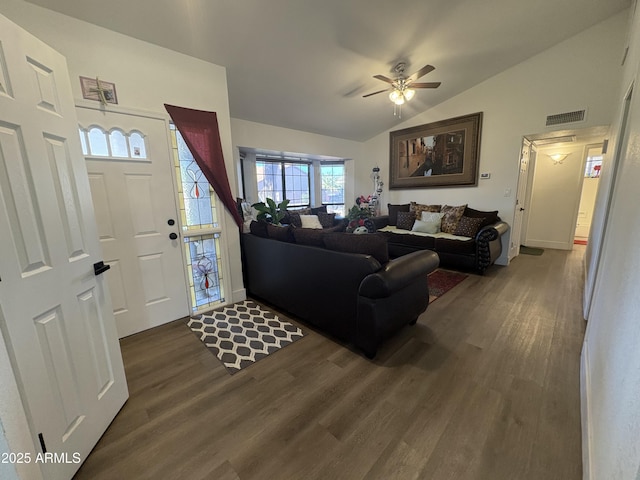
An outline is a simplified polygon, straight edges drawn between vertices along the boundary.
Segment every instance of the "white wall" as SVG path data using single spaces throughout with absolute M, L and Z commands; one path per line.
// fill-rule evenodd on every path
M 640 217 L 637 210 L 640 179 L 640 46 L 640 10 L 636 10 L 633 20 L 628 55 L 615 101 L 618 111 L 611 129 L 610 141 L 603 163 L 600 185 L 590 240 L 604 227 L 605 231 L 599 267 L 590 269 L 590 274 L 597 273 L 582 355 L 583 379 L 583 421 L 585 466 L 586 478 L 597 480 L 618 480 L 637 479 L 640 472 L 640 307 L 638 288 L 640 284 L 640 249 L 637 244 L 640 233 Z M 628 141 L 622 141 L 620 134 L 623 98 L 633 82 L 636 87 L 631 103 L 627 132 Z M 605 224 L 608 187 L 618 146 L 620 146 L 619 170 L 612 197 L 612 206 Z M 592 255 L 586 259 L 588 264 L 598 258 Z
M 226 75 L 226 70 L 222 67 L 137 40 L 19 0 L 3 0 L 0 12 L 63 54 L 67 59 L 74 96 L 78 99 L 82 99 L 79 76 L 100 77 L 103 81 L 115 82 L 119 106 L 158 113 L 168 118 L 163 103 L 217 112 L 221 139 L 232 190 L 237 186 L 232 146 Z M 222 243 L 227 247 L 233 301 L 243 300 L 246 296 L 242 279 L 238 229 L 226 209 L 223 219 L 225 230 Z
M 573 246 L 573 241 L 576 215 L 579 204 L 583 174 L 583 161 L 585 153 L 585 148 L 582 144 L 577 146 L 547 147 L 539 147 L 533 171 L 533 180 L 530 200 L 528 204 L 529 213 L 527 217 L 526 236 L 523 244 L 527 246 L 571 250 Z M 554 163 L 548 156 L 555 153 L 568 155 L 562 163 Z
M 395 130 L 481 111 L 484 112 L 479 171 L 492 173 L 490 180 L 479 180 L 478 187 L 437 188 L 402 190 L 393 190 L 385 197 L 393 203 L 405 203 L 412 200 L 422 203 L 432 203 L 456 205 L 467 203 L 474 208 L 484 210 L 499 210 L 500 216 L 509 223 L 513 222 L 517 183 L 519 154 L 523 135 L 541 133 L 559 129 L 545 127 L 546 115 L 588 108 L 587 122 L 572 125 L 568 128 L 583 128 L 611 123 L 615 109 L 615 97 L 621 74 L 620 58 L 626 24 L 626 13 L 621 13 L 503 72 L 406 122 L 399 124 Z M 368 190 L 368 175 L 375 164 L 379 164 L 388 186 L 389 133 L 385 132 L 365 142 L 364 161 L 357 164 L 356 189 Z M 503 243 L 503 253 L 497 263 L 507 264 L 508 244 Z M 416 95 L 429 95 L 427 90 Z M 505 196 L 505 190 L 511 191 L 510 196 Z
M 345 187 L 345 199 L 347 210 L 355 201 L 354 179 L 358 163 L 362 162 L 363 143 L 331 137 L 290 129 L 251 122 L 244 120 L 232 118 L 231 123 L 232 137 L 236 162 L 239 162 L 239 148 L 241 147 L 311 155 L 336 157 L 345 159 L 346 182 Z

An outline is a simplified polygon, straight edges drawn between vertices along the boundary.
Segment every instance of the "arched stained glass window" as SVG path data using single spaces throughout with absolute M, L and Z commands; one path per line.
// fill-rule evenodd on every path
M 145 142 L 143 135 L 137 132 L 133 132 L 129 134 L 129 139 L 130 153 L 132 158 L 147 158 Z
M 113 130 L 109 136 L 109 141 L 111 149 L 111 156 L 121 158 L 128 158 L 129 154 L 127 146 L 127 141 L 125 136 L 123 132 L 119 130 Z
M 97 156 L 109 156 L 109 152 L 106 135 L 105 131 L 98 127 L 94 127 L 89 130 L 88 134 L 89 144 L 89 154 Z

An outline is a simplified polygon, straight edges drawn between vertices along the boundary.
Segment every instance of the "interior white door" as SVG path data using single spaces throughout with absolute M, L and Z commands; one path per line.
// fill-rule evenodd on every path
M 514 220 L 511 229 L 509 252 L 509 259 L 513 258 L 519 254 L 520 243 L 525 205 L 525 201 L 527 190 L 528 169 L 531 146 L 530 142 L 524 139 L 521 151 L 520 161 L 520 165 L 516 198 Z
M 40 463 L 45 479 L 69 479 L 89 453 L 128 397 L 123 365 L 108 291 L 104 277 L 94 275 L 94 264 L 101 259 L 89 184 L 77 132 L 77 123 L 65 58 L 0 14 L 0 323 L 31 429 L 34 447 L 31 462 L 45 449 L 66 461 Z
M 77 114 L 82 129 L 91 132 L 86 141 L 88 154 L 86 160 L 99 234 L 105 260 L 111 267 L 109 283 L 119 337 L 130 335 L 190 315 L 184 267 L 183 245 L 179 234 L 174 182 L 172 174 L 173 163 L 169 144 L 168 126 L 165 119 L 78 107 Z M 108 139 L 104 143 L 90 141 L 95 134 L 99 139 Z M 137 142 L 128 140 L 136 137 Z

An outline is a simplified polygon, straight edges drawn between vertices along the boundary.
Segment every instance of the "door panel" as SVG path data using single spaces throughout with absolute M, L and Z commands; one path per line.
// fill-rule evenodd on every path
M 30 426 L 33 445 L 32 459 L 40 450 L 40 433 L 48 452 L 72 458 L 77 453 L 83 461 L 126 400 L 128 394 L 109 296 L 102 277 L 94 276 L 93 264 L 102 259 L 96 229 L 87 174 L 77 134 L 77 121 L 64 57 L 0 15 L 0 77 L 2 81 L 0 92 L 0 253 L 0 324 Z M 80 465 L 76 463 L 40 463 L 45 479 L 70 479 Z
M 106 262 L 113 268 L 108 282 L 114 298 L 113 304 L 119 336 L 123 337 L 190 315 L 181 241 L 169 239 L 170 233 L 178 233 L 177 214 L 167 125 L 164 119 L 119 112 L 77 107 L 80 129 L 93 132 L 85 138 L 88 148 L 86 159 L 101 244 Z M 107 156 L 109 147 L 91 148 L 98 139 L 101 146 L 109 134 L 115 134 L 118 148 L 112 148 L 110 154 L 119 156 Z M 172 226 L 168 224 L 170 218 L 177 222 Z

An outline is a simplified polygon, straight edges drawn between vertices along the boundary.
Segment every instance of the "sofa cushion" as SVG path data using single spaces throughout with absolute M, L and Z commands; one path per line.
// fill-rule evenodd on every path
M 401 245 L 411 247 L 434 250 L 435 248 L 435 237 L 424 235 L 416 235 L 408 232 L 404 233 L 398 233 L 387 231 L 383 233 L 387 236 L 389 244 Z
M 267 225 L 268 238 L 291 243 L 295 242 L 292 232 L 292 228 L 289 226 L 279 226 L 268 224 Z
M 263 238 L 267 238 L 269 237 L 268 233 L 267 228 L 268 223 L 263 221 L 251 221 L 250 226 L 250 233 Z
M 444 238 L 435 238 L 435 251 L 438 253 L 459 254 L 466 255 L 474 255 L 476 252 L 476 244 L 475 240 L 456 240 Z
M 458 224 L 454 233 L 456 235 L 470 237 L 475 237 L 480 228 L 481 224 L 485 221 L 485 218 L 476 218 L 468 217 L 463 215 Z
M 323 230 L 303 228 L 293 228 L 292 231 L 295 241 L 298 244 L 320 247 L 324 247 L 324 242 L 323 238 L 325 234 Z
M 334 223 L 336 214 L 334 213 L 329 213 L 321 211 L 317 213 L 318 218 L 323 228 L 330 228 L 334 226 Z
M 441 232 L 447 233 L 454 234 L 458 223 L 464 212 L 467 206 L 466 204 L 459 206 L 452 206 L 444 205 L 441 210 L 444 215 L 441 222 Z
M 303 228 L 323 229 L 322 224 L 321 224 L 317 215 L 300 215 L 302 229 Z
M 464 213 L 464 216 L 474 218 L 485 218 L 480 227 L 480 228 L 497 223 L 500 219 L 498 215 L 498 211 L 481 211 L 470 208 L 467 206 Z
M 398 212 L 409 212 L 410 208 L 410 204 L 388 204 L 388 224 L 392 226 L 397 226 L 397 216 Z
M 398 229 L 409 230 L 412 228 L 416 217 L 415 216 L 414 212 L 397 212 L 397 222 L 396 226 Z
M 410 211 L 414 213 L 416 218 L 421 218 L 421 214 L 423 211 L 432 212 L 441 212 L 441 205 L 432 205 L 420 204 L 412 201 L 410 204 Z
M 377 233 L 371 234 L 357 235 L 346 233 L 326 233 L 324 236 L 324 243 L 327 249 L 348 253 L 356 253 L 370 255 L 374 257 L 380 264 L 386 264 L 389 260 L 388 249 L 386 236 Z

